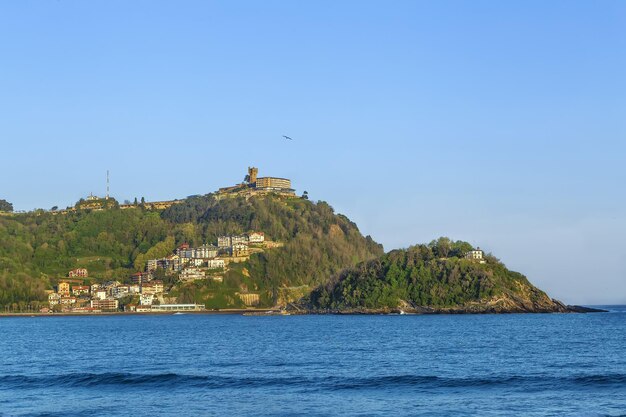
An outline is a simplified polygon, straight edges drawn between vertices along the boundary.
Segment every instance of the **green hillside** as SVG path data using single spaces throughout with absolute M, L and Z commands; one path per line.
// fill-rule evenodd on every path
M 561 303 L 551 300 L 546 294 L 535 287 L 522 274 L 508 270 L 499 260 L 490 255 L 485 256 L 484 263 L 464 258 L 463 254 L 472 249 L 470 244 L 460 241 L 454 242 L 444 237 L 427 245 L 417 245 L 404 250 L 394 250 L 377 259 L 364 262 L 343 271 L 328 282 L 311 292 L 308 307 L 315 310 L 363 311 L 400 309 L 418 312 L 522 312 L 564 311 L 565 307 Z
M 208 282 L 174 285 L 170 293 L 184 301 L 196 300 L 212 308 L 237 307 L 242 303 L 233 295 L 238 291 L 253 290 L 261 294 L 262 305 L 270 306 L 291 288 L 312 288 L 325 282 L 329 277 L 345 268 L 382 254 L 382 248 L 369 237 L 362 236 L 355 224 L 323 202 L 316 203 L 296 197 L 258 196 L 246 200 L 242 197 L 218 199 L 212 194 L 190 198 L 163 211 L 146 210 L 140 207 L 124 210 L 114 207 L 100 211 L 80 210 L 64 213 L 41 212 L 0 216 L 0 306 L 45 300 L 45 290 L 50 288 L 71 269 L 82 267 L 89 268 L 90 279 L 97 282 L 108 279 L 127 280 L 130 274 L 143 268 L 146 260 L 171 254 L 178 244 L 186 242 L 194 246 L 215 242 L 219 235 L 246 233 L 251 230 L 263 231 L 272 241 L 281 243 L 277 247 L 253 254 L 248 261 L 233 266 L 226 275 L 223 283 Z

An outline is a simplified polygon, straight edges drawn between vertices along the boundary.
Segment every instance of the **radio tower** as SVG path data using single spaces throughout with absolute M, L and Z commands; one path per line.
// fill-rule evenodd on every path
M 105 199 L 108 200 L 109 198 L 109 170 L 107 170 L 106 183 L 106 195 Z

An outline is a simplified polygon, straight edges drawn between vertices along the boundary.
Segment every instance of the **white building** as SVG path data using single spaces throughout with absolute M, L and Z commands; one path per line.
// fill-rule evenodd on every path
M 205 306 L 197 304 L 162 304 L 160 305 L 152 305 L 151 311 L 163 312 L 166 311 L 201 311 L 205 310 Z
M 50 293 L 48 296 L 48 301 L 50 306 L 58 305 L 59 304 L 61 299 L 61 295 L 57 293 Z
M 224 269 L 225 267 L 225 262 L 223 259 L 219 259 L 215 258 L 217 259 L 211 259 L 207 261 L 207 267 L 210 269 Z
M 249 243 L 263 243 L 265 239 L 264 233 L 262 232 L 251 232 L 248 237 Z
M 207 259 L 214 258 L 216 257 L 218 252 L 218 248 L 212 245 L 209 245 L 205 244 L 195 249 L 195 253 L 194 256 L 196 258 Z
M 122 286 L 113 287 L 111 290 L 111 295 L 115 298 L 119 298 L 124 297 L 124 296 L 129 294 L 130 290 L 129 291 L 129 286 L 125 285 L 120 285 Z
M 140 297 L 140 305 L 144 306 L 151 305 L 152 305 L 153 299 L 154 299 L 154 295 L 152 294 L 141 294 Z
M 477 250 L 472 250 L 468 252 L 465 254 L 465 258 L 467 259 L 479 261 L 481 263 L 485 263 L 484 256 L 484 252 L 479 248 L 475 249 Z
M 205 272 L 200 270 L 196 268 L 187 268 L 183 270 L 182 270 L 178 278 L 182 281 L 190 281 L 200 279 L 204 279 L 205 277 Z
M 218 238 L 218 248 L 230 248 L 231 244 L 231 237 L 229 236 L 221 236 L 219 237 Z
M 92 292 L 92 298 L 95 299 L 99 300 L 103 300 L 107 298 L 107 291 L 104 289 L 98 289 L 94 292 Z
M 234 257 L 238 257 L 247 256 L 249 253 L 249 248 L 247 244 L 239 243 L 235 244 L 233 244 L 231 248 L 231 255 Z
M 231 236 L 231 245 L 234 246 L 238 244 L 247 244 L 248 242 L 248 237 L 244 235 L 239 235 L 237 236 Z

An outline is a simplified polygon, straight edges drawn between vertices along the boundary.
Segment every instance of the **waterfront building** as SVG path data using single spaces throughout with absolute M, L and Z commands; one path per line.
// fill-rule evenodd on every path
M 54 306 L 59 304 L 61 299 L 61 295 L 57 293 L 51 293 L 49 294 L 48 295 L 48 300 L 50 307 Z
M 147 305 L 152 305 L 154 299 L 154 295 L 152 294 L 141 294 L 140 297 L 140 305 L 144 306 Z
M 159 305 L 151 305 L 151 311 L 156 312 L 173 312 L 194 311 L 201 311 L 205 310 L 205 306 L 198 304 L 163 304 Z
M 91 308 L 98 309 L 105 311 L 114 311 L 118 310 L 119 305 L 118 300 L 110 298 L 104 299 L 91 299 Z

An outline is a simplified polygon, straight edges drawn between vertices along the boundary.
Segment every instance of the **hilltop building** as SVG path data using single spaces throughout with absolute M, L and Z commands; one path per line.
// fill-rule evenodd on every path
M 275 177 L 258 177 L 258 168 L 254 167 L 249 167 L 245 183 L 229 187 L 220 188 L 217 194 L 217 198 L 232 196 L 243 196 L 247 198 L 257 195 L 262 194 L 274 193 L 279 195 L 291 197 L 295 196 L 295 190 L 291 188 L 291 180 L 285 178 Z
M 468 259 L 476 261 L 480 263 L 487 263 L 484 259 L 484 252 L 479 248 L 470 251 L 465 254 L 465 258 Z

